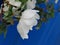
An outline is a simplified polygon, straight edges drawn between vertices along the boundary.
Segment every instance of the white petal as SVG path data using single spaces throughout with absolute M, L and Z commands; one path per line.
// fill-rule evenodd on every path
M 17 29 L 23 40 L 24 39 L 28 39 L 28 34 L 29 30 L 26 30 L 28 29 L 24 26 L 26 25 L 18 24 L 17 27 Z
M 7 0 L 5 1 L 13 2 L 16 0 Z
M 25 24 L 25 28 L 23 29 L 26 29 L 26 33 L 30 33 L 29 32 L 30 29 L 31 31 L 33 26 L 32 25 L 28 25 L 24 22 L 22 20 L 20 23 L 22 22 L 23 24 L 23 28 Z
M 25 32 L 24 34 L 24 30 L 18 26 L 17 25 L 17 29 L 22 39 L 28 39 L 28 36 Z
M 14 5 L 18 7 L 22 6 L 21 5 L 21 2 L 16 2 L 12 5 Z
M 33 30 L 33 26 L 30 26 L 30 30 Z
M 21 6 L 21 2 L 20 1 L 10 0 L 9 1 L 9 3 L 12 5 L 19 7 Z
M 28 0 L 27 3 L 27 9 L 31 9 L 35 8 L 36 2 L 36 0 Z
M 26 10 L 22 13 L 22 18 L 31 18 L 38 12 L 40 11 L 37 10 L 28 9 Z
M 40 17 L 37 13 L 35 16 L 36 19 L 40 19 Z
M 55 3 L 58 3 L 59 0 L 55 0 Z
M 8 3 L 12 5 L 16 2 L 14 0 L 6 0 L 10 2 Z
M 19 15 L 20 11 L 17 11 L 18 8 L 13 7 L 13 9 L 12 10 L 15 17 L 19 17 Z
M 26 10 L 22 13 L 22 17 L 25 18 L 31 18 L 35 15 L 34 14 L 32 10 Z
M 38 2 L 36 0 L 32 0 L 33 4 L 34 3 Z
M 22 19 L 22 20 L 25 24 L 31 26 L 29 25 L 33 25 L 34 21 L 33 19 Z
M 34 25 L 32 26 L 36 26 L 38 22 L 36 21 L 38 20 L 34 20 Z
M 17 10 L 18 8 L 13 7 L 13 10 Z
M 8 11 L 9 7 L 5 6 L 3 9 L 4 11 Z

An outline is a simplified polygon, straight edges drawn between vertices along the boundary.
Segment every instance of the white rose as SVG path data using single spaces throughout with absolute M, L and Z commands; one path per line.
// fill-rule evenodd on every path
M 36 25 L 37 25 L 37 19 L 40 19 L 39 15 L 36 13 L 40 11 L 36 10 L 28 9 L 23 12 L 22 13 L 21 20 L 20 18 L 19 22 L 17 26 L 17 29 L 23 40 L 24 39 L 28 39 L 28 36 L 29 30 L 32 30 L 32 27 Z

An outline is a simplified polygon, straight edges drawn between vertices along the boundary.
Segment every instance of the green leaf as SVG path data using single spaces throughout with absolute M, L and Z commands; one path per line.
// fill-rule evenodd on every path
M 2 22 L 2 24 L 0 24 L 0 34 L 4 33 L 4 37 L 6 37 L 6 34 L 7 32 L 5 23 Z
M 4 32 L 4 38 L 6 38 L 7 30 L 2 31 Z
M 18 0 L 20 1 L 24 4 L 25 3 L 29 0 Z
M 16 0 L 14 1 L 18 1 L 20 0 Z
M 12 10 L 13 6 L 10 5 L 8 13 L 8 17 L 10 15 L 12 15 Z
M 7 23 L 11 23 L 12 19 L 13 21 L 12 14 L 13 13 L 12 10 L 13 6 L 10 5 L 9 9 L 7 13 L 8 13 L 6 17 L 4 14 L 4 17 L 3 17 L 6 22 Z
M 50 16 L 53 17 L 54 17 L 54 13 L 55 12 L 51 11 Z
M 37 26 L 34 28 L 38 30 L 39 29 L 40 29 L 42 23 L 41 20 L 39 20 Z
M 6 12 L 5 11 L 4 16 L 8 16 L 8 12 Z
M 37 0 L 37 4 L 45 2 L 47 0 Z
M 0 31 L 0 36 L 2 32 L 1 33 L 1 28 Z

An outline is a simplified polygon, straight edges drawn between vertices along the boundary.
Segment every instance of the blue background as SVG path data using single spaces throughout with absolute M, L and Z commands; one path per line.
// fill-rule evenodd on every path
M 0 35 L 0 45 L 60 45 L 60 12 L 57 11 L 59 7 L 60 3 L 59 5 L 60 1 L 59 0 L 58 4 L 54 4 L 54 10 L 56 10 L 55 14 L 53 15 L 56 17 L 49 19 L 46 23 L 42 23 L 42 25 L 40 29 L 41 30 L 36 31 L 35 28 L 32 32 L 31 30 L 29 34 L 29 39 L 27 40 L 22 40 L 18 33 L 16 27 L 17 23 L 16 21 L 14 25 L 10 25 L 8 28 L 8 30 L 7 35 L 5 40 L 3 35 L 4 34 Z M 44 7 L 44 5 L 39 5 L 40 7 Z M 51 0 L 50 0 L 52 4 L 54 1 L 54 0 L 53 1 Z M 0 5 L 2 2 L 2 0 L 0 0 Z

